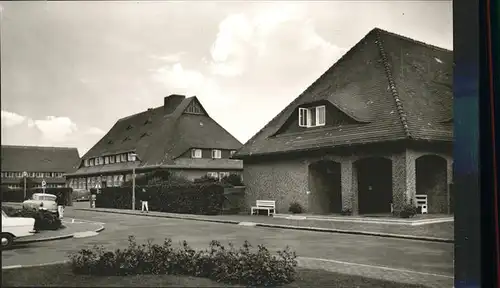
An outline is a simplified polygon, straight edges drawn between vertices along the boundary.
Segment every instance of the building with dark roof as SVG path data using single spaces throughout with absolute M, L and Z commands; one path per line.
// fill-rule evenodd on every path
M 405 204 L 415 204 L 417 199 L 427 199 L 429 213 L 450 213 L 449 185 L 452 181 L 452 142 L 453 138 L 452 89 L 453 52 L 379 29 L 373 29 L 301 94 L 245 144 L 233 157 L 244 161 L 244 177 L 248 206 L 254 205 L 256 200 L 276 200 L 278 213 L 288 213 L 289 203 L 298 202 L 310 213 L 326 214 L 350 211 L 354 214 L 388 213 L 401 211 Z
M 240 173 L 242 169 L 242 161 L 230 159 L 231 154 L 241 147 L 241 143 L 209 116 L 196 96 L 187 98 L 181 95 L 171 95 L 164 98 L 164 105 L 118 120 L 108 133 L 83 156 L 77 171 L 67 175 L 70 187 L 81 189 L 89 189 L 99 183 L 105 182 L 106 186 L 119 186 L 130 179 L 134 167 L 138 174 L 160 169 L 167 169 L 192 180 L 207 175 L 214 177 L 226 176 L 230 173 Z
M 53 147 L 27 146 L 18 146 L 2 145 L 1 150 L 1 178 L 2 184 L 11 188 L 22 188 L 24 185 L 24 176 L 31 183 L 35 184 L 36 187 L 40 187 L 42 182 L 45 180 L 47 188 L 58 187 L 65 187 L 66 182 L 63 174 L 74 172 L 79 162 L 80 157 L 77 148 Z

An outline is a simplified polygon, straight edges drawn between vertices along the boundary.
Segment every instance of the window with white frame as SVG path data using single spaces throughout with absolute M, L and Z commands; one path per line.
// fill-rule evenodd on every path
M 95 159 L 94 160 L 93 158 L 89 160 L 89 162 L 90 166 L 94 166 L 95 161 L 94 163 Z
M 132 161 L 130 162 L 134 161 L 133 157 L 133 153 L 128 153 L 127 155 L 128 161 Z
M 43 177 L 43 173 L 41 172 L 37 172 L 36 175 L 37 178 L 42 178 Z
M 105 156 L 104 159 L 104 164 L 109 164 L 109 156 Z
M 226 177 L 229 177 L 230 173 L 231 172 L 219 172 L 219 179 L 222 179 Z
M 202 158 L 202 150 L 200 149 L 192 149 L 191 152 L 191 158 Z
M 84 166 L 87 167 L 89 166 L 89 159 L 85 159 L 84 162 Z
M 326 122 L 326 106 L 322 105 L 323 106 L 319 106 L 307 108 L 299 108 L 298 113 L 299 113 L 298 118 L 299 118 L 298 123 L 300 127 L 311 127 L 324 126 Z
M 121 162 L 126 162 L 127 160 L 127 154 L 122 154 L 120 155 L 121 159 Z
M 115 157 L 116 159 L 116 163 L 120 163 L 121 162 L 121 158 L 120 155 L 116 155 Z
M 100 161 L 99 158 L 100 157 L 96 157 L 94 161 L 94 165 L 100 165 L 100 162 L 98 161 Z
M 221 150 L 215 149 L 213 149 L 212 152 L 212 158 L 215 159 L 220 159 L 221 157 Z
M 115 156 L 110 156 L 109 159 L 110 164 L 114 164 L 115 162 Z
M 99 157 L 99 161 L 100 165 L 103 165 L 104 163 L 104 157 Z
M 207 177 L 215 179 L 218 179 L 218 173 L 216 172 L 207 172 Z

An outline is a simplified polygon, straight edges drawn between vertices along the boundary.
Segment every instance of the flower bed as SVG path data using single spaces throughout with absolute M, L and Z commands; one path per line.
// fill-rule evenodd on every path
M 182 247 L 176 249 L 172 247 L 172 240 L 166 239 L 162 245 L 150 243 L 138 245 L 133 236 L 129 236 L 129 247 L 123 250 L 107 251 L 97 245 L 92 249 L 83 249 L 69 256 L 74 274 L 82 274 L 106 276 L 140 275 L 144 274 L 165 275 L 163 274 L 203 277 L 222 283 L 252 286 L 275 286 L 293 282 L 296 275 L 296 254 L 287 248 L 282 251 L 278 251 L 278 256 L 272 255 L 265 247 L 260 245 L 254 251 L 249 243 L 245 242 L 241 248 L 237 249 L 230 244 L 229 250 L 216 241 L 212 241 L 207 250 L 197 251 L 190 248 L 186 241 L 182 242 Z

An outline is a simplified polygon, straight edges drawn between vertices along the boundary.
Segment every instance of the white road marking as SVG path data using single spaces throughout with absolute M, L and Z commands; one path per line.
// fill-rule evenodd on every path
M 93 223 L 103 225 L 104 225 L 107 223 L 94 221 L 89 220 L 73 218 L 68 218 L 71 219 L 71 222 L 67 222 L 63 221 L 65 223 L 75 223 L 79 224 L 84 223 Z
M 241 222 L 237 224 L 241 226 L 255 227 L 256 225 L 256 223 L 252 222 Z
M 2 266 L 2 269 L 13 269 L 22 268 L 22 265 L 12 265 L 8 266 Z
M 432 273 L 422 272 L 411 270 L 406 269 L 394 268 L 383 266 L 371 265 L 367 264 L 363 264 L 348 262 L 336 260 L 319 258 L 307 257 L 298 257 L 299 259 L 310 260 L 311 260 L 334 263 L 345 265 L 364 267 L 377 269 L 391 271 L 406 273 L 422 275 L 429 276 L 439 277 L 443 278 L 454 279 L 454 276 L 438 274 Z

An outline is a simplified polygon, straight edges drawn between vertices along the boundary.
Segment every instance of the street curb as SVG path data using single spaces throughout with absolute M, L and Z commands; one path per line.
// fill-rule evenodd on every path
M 17 269 L 30 268 L 37 267 L 52 266 L 57 265 L 66 264 L 70 262 L 69 260 L 66 260 L 62 261 L 52 262 L 39 264 L 27 265 L 14 265 L 2 267 L 2 270 L 8 270 Z
M 75 233 L 79 233 L 81 232 L 76 232 L 72 234 L 68 234 L 57 236 L 44 238 L 31 240 L 22 240 L 16 241 L 15 240 L 14 245 L 19 244 L 26 244 L 33 243 L 50 241 L 61 240 L 72 238 L 73 238 Z M 104 230 L 105 228 L 104 226 L 100 224 L 98 229 L 91 231 L 98 233 Z M 89 232 L 87 231 L 81 231 L 84 232 Z
M 449 239 L 433 237 L 419 236 L 405 235 L 385 233 L 371 232 L 350 230 L 346 230 L 326 228 L 308 227 L 287 225 L 277 224 L 255 223 L 255 226 L 259 227 L 283 229 L 296 230 L 332 233 L 346 234 L 370 236 L 390 238 L 421 241 L 443 243 L 454 243 L 454 239 Z M 187 220 L 191 220 L 207 222 L 227 224 L 234 224 L 239 225 L 241 221 L 202 218 L 196 217 L 190 217 L 171 215 L 137 214 L 133 212 L 125 211 L 108 211 L 85 208 L 78 208 L 74 210 L 95 212 L 141 216 L 161 218 L 169 218 Z

